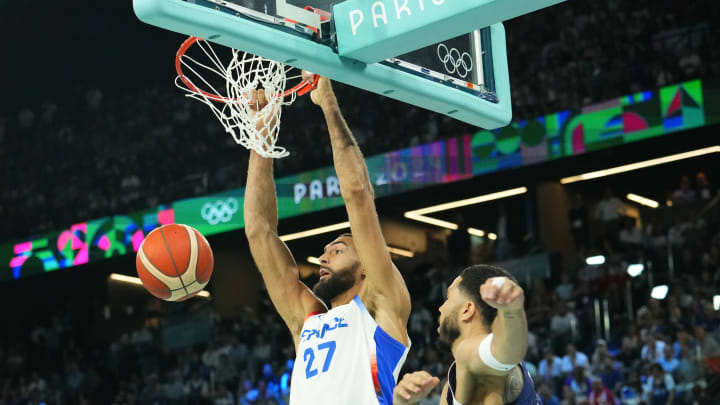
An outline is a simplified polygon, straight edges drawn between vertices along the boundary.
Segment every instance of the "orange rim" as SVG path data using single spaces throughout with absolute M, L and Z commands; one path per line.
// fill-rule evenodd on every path
M 202 38 L 191 36 L 183 42 L 177 52 L 175 62 L 175 68 L 178 76 L 188 89 L 193 92 L 199 93 L 214 101 L 226 103 L 235 102 L 238 100 L 221 96 L 217 94 L 208 92 L 197 87 L 191 82 L 183 72 L 181 58 L 191 46 L 200 41 L 204 41 Z M 302 80 L 296 85 L 284 91 L 283 96 L 284 98 L 296 93 L 296 95 L 301 96 L 306 94 L 315 88 L 319 80 L 319 75 L 314 74 L 311 82 Z

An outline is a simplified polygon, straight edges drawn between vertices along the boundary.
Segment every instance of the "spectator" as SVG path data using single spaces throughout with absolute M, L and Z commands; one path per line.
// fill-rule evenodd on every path
M 569 212 L 569 218 L 573 239 L 577 250 L 582 251 L 590 247 L 589 238 L 590 237 L 588 223 L 588 210 L 583 199 L 582 194 L 577 193 L 572 200 L 572 205 Z
M 628 376 L 625 383 L 621 389 L 621 405 L 639 405 L 641 402 L 644 395 L 643 390 L 639 376 L 635 371 L 631 371 Z
M 562 388 L 563 397 L 561 401 L 560 400 L 560 405 L 575 405 L 579 402 L 576 399 L 575 393 L 571 388 L 570 386 L 564 385 Z
M 612 356 L 608 350 L 606 342 L 602 339 L 598 339 L 596 343 L 595 349 L 592 355 L 591 362 L 591 368 L 593 373 L 597 375 L 601 373 L 604 368 L 605 364 L 605 360 L 608 358 L 612 359 Z
M 280 378 L 280 389 L 282 393 L 283 397 L 286 402 L 289 401 L 290 387 L 290 382 L 294 365 L 294 360 L 289 358 L 286 362 L 286 367 L 285 371 Z
M 683 343 L 681 346 L 679 354 L 679 362 L 675 374 L 677 378 L 676 391 L 677 395 L 681 400 L 681 402 L 688 402 L 692 396 L 692 390 L 701 377 L 699 364 L 692 350 L 688 345 Z
M 562 366 L 562 359 L 554 354 L 551 348 L 546 348 L 544 357 L 540 362 L 538 368 L 538 374 L 540 379 L 553 384 L 555 388 L 559 385 L 563 375 Z
M 192 404 L 208 404 L 209 387 L 208 382 L 202 378 L 197 371 L 193 371 L 190 378 L 186 382 L 184 388 L 185 394 L 186 392 L 188 402 Z
M 604 366 L 602 372 L 598 375 L 602 380 L 604 386 L 611 390 L 614 393 L 619 392 L 622 385 L 622 374 L 619 369 L 615 361 L 611 357 L 607 357 L 604 362 Z
M 674 380 L 671 375 L 664 372 L 662 366 L 657 363 L 651 364 L 650 374 L 647 378 L 644 388 L 645 399 L 649 405 L 672 405 L 675 395 L 674 391 L 675 387 Z
M 225 352 L 220 355 L 218 367 L 216 367 L 215 378 L 216 383 L 220 385 L 224 385 L 236 381 L 239 375 L 235 365 L 230 362 L 229 357 Z
M 696 200 L 696 191 L 692 188 L 689 176 L 683 176 L 681 179 L 681 183 L 680 188 L 673 192 L 673 204 L 677 206 L 685 205 L 694 203 Z
M 550 328 L 552 332 L 553 336 L 567 339 L 568 337 L 572 340 L 575 334 L 575 330 L 577 323 L 577 319 L 573 312 L 569 312 L 566 302 L 559 302 L 557 305 L 557 312 L 552 316 Z
M 215 393 L 211 394 L 213 398 L 213 405 L 235 405 L 235 397 L 231 383 L 224 384 L 219 384 L 218 390 Z
M 590 379 L 586 376 L 584 367 L 578 366 L 573 370 L 571 375 L 565 380 L 565 385 L 569 386 L 574 393 L 576 400 L 586 399 L 589 397 L 591 390 L 591 384 Z
M 561 276 L 561 282 L 554 290 L 559 299 L 563 301 L 567 301 L 571 299 L 573 295 L 574 287 L 573 283 L 571 282 L 570 278 L 566 272 L 563 272 Z
M 615 357 L 620 361 L 626 366 L 632 365 L 635 360 L 638 359 L 640 352 L 640 340 L 636 331 L 636 327 L 633 325 L 631 325 L 629 333 L 623 336 L 621 346 L 620 353 Z
M 408 331 L 410 336 L 413 341 L 423 341 L 430 337 L 427 333 L 430 326 L 433 324 L 434 320 L 430 312 L 421 302 L 416 300 L 412 307 L 412 311 L 409 320 L 409 324 Z
M 696 176 L 696 180 L 697 194 L 700 200 L 706 202 L 713 198 L 713 192 L 712 187 L 706 176 L 704 172 L 698 172 Z
M 674 356 L 674 351 L 673 347 L 669 345 L 665 345 L 663 349 L 663 356 L 658 360 L 658 364 L 660 364 L 665 372 L 673 375 L 679 366 L 679 360 Z
M 647 336 L 646 340 L 646 344 L 642 347 L 641 352 L 641 359 L 650 362 L 654 363 L 658 361 L 662 356 L 664 352 L 665 342 L 661 340 L 658 340 L 656 335 L 653 333 Z
M 568 343 L 566 347 L 566 355 L 562 358 L 563 364 L 562 369 L 564 373 L 569 374 L 573 372 L 576 367 L 580 367 L 584 368 L 589 371 L 590 367 L 589 360 L 587 356 L 583 353 L 577 350 L 576 346 L 572 343 Z
M 560 401 L 557 396 L 553 395 L 553 390 L 548 382 L 542 381 L 538 386 L 536 391 L 539 396 L 542 400 L 543 405 L 560 405 Z M 437 402 L 433 404 L 433 405 L 437 405 Z
M 603 381 L 599 378 L 595 378 L 592 382 L 592 390 L 589 396 L 590 403 L 593 405 L 615 405 L 615 399 L 613 393 L 607 388 L 603 385 Z
M 186 398 L 185 385 L 182 380 L 182 376 L 179 371 L 175 370 L 170 373 L 169 380 L 165 385 L 165 399 L 166 397 L 169 405 L 177 405 L 184 404 Z
M 595 218 L 599 221 L 600 229 L 598 233 L 598 237 L 603 243 L 604 247 L 608 252 L 612 252 L 615 246 L 618 235 L 620 213 L 625 213 L 624 205 L 614 194 L 611 188 L 607 187 L 604 191 L 602 199 L 597 204 L 595 208 Z
M 697 325 L 695 328 L 695 337 L 697 344 L 699 347 L 700 356 L 703 358 L 712 358 L 720 356 L 720 346 L 716 340 L 712 335 L 707 333 L 705 327 L 701 325 Z
M 633 218 L 625 218 L 623 222 L 625 224 L 619 234 L 619 240 L 625 252 L 636 252 L 641 249 L 644 243 L 644 237 L 642 231 L 636 225 L 636 220 Z

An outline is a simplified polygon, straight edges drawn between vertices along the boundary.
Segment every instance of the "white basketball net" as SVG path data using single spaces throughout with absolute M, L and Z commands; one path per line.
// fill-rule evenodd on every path
M 175 83 L 178 87 L 187 92 L 187 96 L 200 101 L 208 106 L 237 144 L 253 150 L 265 158 L 280 158 L 288 156 L 289 152 L 277 144 L 282 111 L 282 106 L 293 104 L 296 96 L 294 91 L 286 97 L 283 96 L 288 79 L 287 72 L 293 68 L 278 62 L 233 49 L 230 62 L 225 65 L 207 41 L 199 40 L 194 44 L 208 57 L 209 62 L 201 62 L 189 55 L 184 54 L 179 57 L 183 67 L 184 77 L 176 76 Z M 267 105 L 256 113 L 251 107 L 251 90 L 256 90 L 261 88 L 265 90 Z M 225 80 L 225 92 L 221 92 L 206 79 L 208 74 L 215 75 Z M 192 84 L 192 88 L 185 83 L 183 78 Z M 296 79 L 299 75 L 289 78 Z

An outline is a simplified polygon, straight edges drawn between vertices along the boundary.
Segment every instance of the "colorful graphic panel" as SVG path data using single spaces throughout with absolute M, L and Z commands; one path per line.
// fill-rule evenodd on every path
M 160 206 L 155 209 L 142 211 L 128 216 L 112 216 L 72 225 L 66 229 L 15 243 L 0 245 L 0 257 L 7 266 L 6 271 L 0 271 L 0 281 L 3 281 L 75 266 L 102 259 L 136 252 L 145 236 L 158 226 L 175 222 L 174 213 L 171 208 Z

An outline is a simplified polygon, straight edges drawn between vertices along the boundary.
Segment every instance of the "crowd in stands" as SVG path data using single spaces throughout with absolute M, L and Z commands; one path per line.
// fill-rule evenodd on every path
M 576 247 L 577 264 L 522 282 L 526 295 L 525 303 L 529 327 L 529 348 L 524 362 L 545 405 L 711 405 L 720 403 L 720 303 L 715 298 L 720 282 L 720 195 L 701 172 L 689 183 L 684 179 L 678 189 L 669 193 L 672 207 L 641 210 L 631 223 L 626 205 L 607 190 L 599 201 L 578 198 L 568 214 Z M 92 314 L 84 316 L 63 307 L 46 319 L 27 319 L 27 325 L 3 334 L 0 340 L 0 405 L 41 404 L 91 404 L 142 405 L 146 404 L 287 405 L 294 349 L 290 336 L 265 293 L 256 308 L 246 307 L 239 316 L 223 318 L 214 311 L 212 302 L 198 298 L 181 305 L 166 306 L 159 300 L 150 299 L 147 307 L 112 312 L 100 303 L 83 307 Z M 437 311 L 449 283 L 470 260 L 477 260 L 477 253 L 452 252 L 442 247 L 431 248 L 404 275 L 414 304 L 407 328 L 413 344 L 402 372 L 424 370 L 444 380 L 451 357 L 436 346 Z M 180 318 L 185 325 L 210 325 L 207 339 L 183 344 L 179 337 L 193 333 L 171 333 Z M 669 287 L 668 295 L 651 298 L 651 288 L 660 283 Z M 607 258 L 603 265 L 588 265 L 584 257 L 601 254 Z M 480 260 L 491 263 L 506 253 L 491 249 Z M 644 271 L 632 277 L 626 273 L 629 264 L 644 264 Z M 421 405 L 439 404 L 440 387 Z M 463 246 L 463 242 L 447 242 L 453 246 Z
M 181 96 L 181 91 L 164 82 L 150 87 L 108 90 L 100 82 L 93 87 L 76 87 L 73 91 L 53 94 L 12 110 L 0 111 L 0 181 L 5 186 L 0 196 L 0 215 L 7 220 L 0 230 L 0 240 L 7 241 L 65 227 L 80 221 L 149 208 L 183 198 L 231 189 L 242 185 L 248 153 L 231 141 L 205 107 Z M 613 0 L 588 4 L 569 2 L 506 23 L 515 118 L 530 118 L 568 108 L 577 108 L 613 97 L 700 77 L 720 76 L 720 51 L 711 45 L 719 40 L 718 9 L 708 0 L 689 2 L 670 0 L 661 2 Z M 395 101 L 338 85 L 337 91 L 352 130 L 366 156 L 476 131 L 464 123 Z M 282 176 L 332 164 L 322 116 L 307 98 L 300 98 L 283 117 L 280 144 L 291 150 L 291 157 L 276 162 L 276 174 Z

